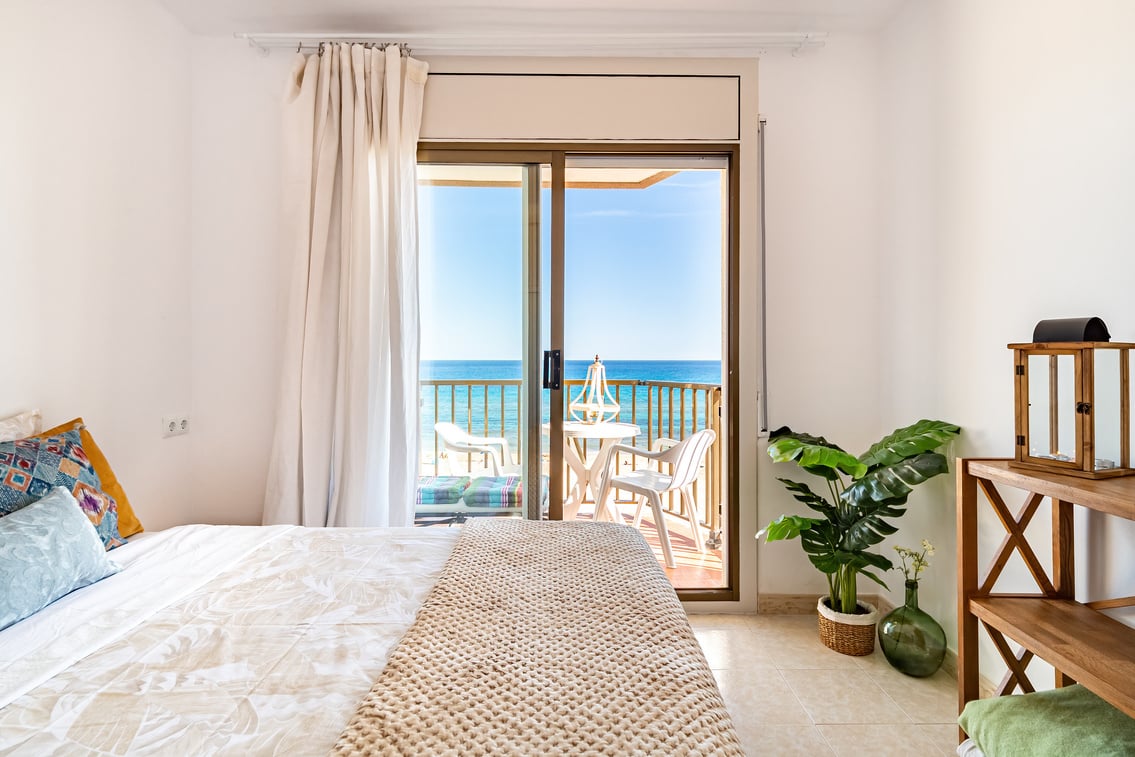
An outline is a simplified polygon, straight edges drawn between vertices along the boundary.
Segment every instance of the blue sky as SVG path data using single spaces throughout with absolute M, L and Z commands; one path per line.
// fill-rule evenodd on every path
M 721 172 L 714 171 L 683 171 L 646 189 L 570 189 L 566 191 L 565 350 L 567 359 L 591 359 L 597 352 L 606 360 L 720 360 L 722 324 L 721 286 L 722 268 Z M 420 191 L 422 359 L 477 360 L 521 359 L 522 330 L 521 192 L 520 188 L 423 186 Z M 543 334 L 547 334 L 550 239 L 550 191 L 544 190 Z

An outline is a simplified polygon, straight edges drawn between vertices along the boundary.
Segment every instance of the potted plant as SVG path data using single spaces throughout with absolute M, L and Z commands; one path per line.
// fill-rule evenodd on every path
M 810 562 L 828 578 L 829 593 L 818 602 L 820 636 L 825 645 L 844 654 L 865 655 L 873 652 L 875 635 L 875 608 L 858 600 L 856 581 L 860 573 L 886 588 L 886 584 L 875 571 L 893 569 L 890 559 L 869 549 L 898 530 L 888 520 L 903 516 L 909 494 L 915 486 L 948 470 L 947 457 L 935 451 L 961 433 L 958 426 L 938 420 L 922 420 L 893 432 L 856 457 L 822 437 L 794 432 L 786 426 L 771 433 L 768 453 L 775 462 L 794 462 L 804 471 L 823 480 L 828 492 L 823 497 L 806 484 L 779 477 L 792 496 L 822 517 L 783 515 L 758 532 L 769 541 L 799 538 Z

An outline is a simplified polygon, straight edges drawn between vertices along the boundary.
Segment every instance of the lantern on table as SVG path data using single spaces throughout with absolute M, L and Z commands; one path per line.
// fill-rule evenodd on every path
M 595 423 L 615 420 L 620 412 L 620 406 L 611 395 L 606 382 L 605 367 L 597 354 L 593 363 L 589 365 L 584 383 L 578 395 L 568 404 L 572 419 L 588 423 Z
M 1044 320 L 1036 325 L 1032 343 L 1007 345 L 1014 353 L 1016 455 L 1011 465 L 1090 478 L 1102 478 L 1135 474 L 1131 466 L 1132 429 L 1130 424 L 1131 392 L 1131 353 L 1135 343 L 1111 342 L 1105 323 L 1098 318 Z

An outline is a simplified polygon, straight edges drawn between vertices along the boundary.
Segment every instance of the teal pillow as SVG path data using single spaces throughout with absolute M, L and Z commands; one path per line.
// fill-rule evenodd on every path
M 1090 755 L 1094 757 L 1127 757 L 1135 754 L 1135 721 L 1079 684 L 1068 687 L 1022 695 L 1003 696 L 968 702 L 959 718 L 959 724 L 985 754 L 991 757 L 1068 757 L 1072 755 Z
M 416 490 L 416 504 L 454 504 L 460 502 L 462 495 L 469 486 L 471 479 L 467 476 L 426 476 L 419 477 Z
M 119 566 L 110 560 L 95 528 L 72 495 L 63 487 L 55 487 L 47 496 L 0 519 L 0 630 L 32 615 L 63 596 L 118 572 Z
M 523 502 L 523 493 L 522 478 L 518 476 L 485 476 L 474 479 L 461 497 L 467 505 L 478 507 L 490 507 L 513 508 L 521 506 Z

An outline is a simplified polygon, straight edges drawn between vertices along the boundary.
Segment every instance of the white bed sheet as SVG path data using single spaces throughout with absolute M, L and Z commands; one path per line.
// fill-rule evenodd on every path
M 260 545 L 293 528 L 289 526 L 254 529 L 235 527 L 188 526 L 153 534 L 126 544 L 109 554 L 123 571 L 83 590 L 73 592 L 21 622 L 0 632 L 0 708 L 97 649 L 117 639 L 159 610 L 196 589 Z
M 325 754 L 385 664 L 388 653 L 408 627 L 452 549 L 457 529 L 310 529 L 294 527 L 185 526 L 138 539 L 110 553 L 124 568 L 119 574 L 74 593 L 0 634 L 0 752 L 15 754 L 170 754 Z
M 956 748 L 956 754 L 960 757 L 985 757 L 984 754 L 972 739 L 967 738 Z

